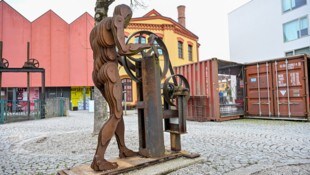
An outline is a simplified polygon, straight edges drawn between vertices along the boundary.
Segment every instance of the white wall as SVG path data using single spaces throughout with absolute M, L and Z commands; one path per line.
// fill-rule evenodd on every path
M 310 17 L 310 0 L 307 0 L 307 5 L 288 12 L 283 14 L 282 11 L 282 5 L 281 0 L 253 0 L 248 3 L 231 12 L 228 16 L 229 28 L 230 60 L 243 63 L 246 62 L 251 62 L 280 57 L 285 57 L 285 52 L 308 46 L 310 46 L 310 37 L 308 36 L 297 40 L 284 43 L 283 36 L 283 24 L 289 21 L 299 18 L 308 14 L 308 21 Z

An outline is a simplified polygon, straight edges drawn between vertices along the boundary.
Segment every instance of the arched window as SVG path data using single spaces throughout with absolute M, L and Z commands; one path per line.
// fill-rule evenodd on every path
M 125 78 L 121 80 L 123 89 L 123 96 L 123 100 L 125 100 L 125 94 L 124 92 L 126 92 L 126 102 L 131 102 L 133 101 L 132 94 L 132 80 L 128 78 Z
M 143 36 L 136 36 L 134 42 L 134 43 L 138 43 L 145 44 L 146 42 L 146 38 Z M 140 39 L 140 43 L 139 41 Z

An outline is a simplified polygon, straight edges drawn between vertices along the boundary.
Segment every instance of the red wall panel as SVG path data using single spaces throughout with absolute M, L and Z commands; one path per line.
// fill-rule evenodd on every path
M 88 63 L 87 58 L 88 42 L 87 23 L 87 16 L 88 15 L 84 14 L 70 24 L 70 47 L 69 45 L 70 51 L 70 76 L 71 86 L 83 86 L 87 85 L 88 78 L 88 72 L 87 67 Z
M 87 42 L 86 40 L 87 48 L 87 70 L 87 86 L 94 86 L 92 78 L 93 64 L 93 52 L 90 45 L 89 39 L 90 33 L 94 26 L 94 21 L 93 17 L 86 13 L 87 19 Z
M 0 41 L 3 41 L 2 35 L 3 21 L 3 3 L 0 3 Z
M 40 65 L 40 67 L 45 69 L 45 78 L 46 86 L 51 86 L 51 33 L 51 11 L 48 11 L 40 17 L 36 19 L 36 20 L 32 22 L 32 31 L 31 35 L 32 39 L 31 46 L 31 56 L 39 61 Z M 41 79 L 39 74 L 32 74 L 31 79 L 31 86 L 40 86 L 40 83 Z
M 31 23 L 6 3 L 2 1 L 1 6 L 2 4 L 2 9 L 0 13 L 2 13 L 2 18 L 0 18 L 2 26 L 2 30 L 3 52 L 3 57 L 7 59 L 10 63 L 9 67 L 14 67 L 21 68 L 26 60 L 27 54 L 27 42 L 30 41 L 31 29 Z M 26 78 L 26 74 L 3 73 L 2 86 L 5 87 L 24 87 L 27 85 Z
M 53 12 L 51 12 L 51 66 L 51 86 L 70 86 L 69 61 L 69 26 L 66 22 Z
M 16 67 L 21 68 L 26 60 L 27 54 L 27 42 L 30 41 L 30 57 L 38 60 L 40 64 L 40 68 L 44 68 L 46 73 L 45 76 L 46 87 L 53 87 L 76 86 L 93 86 L 92 77 L 93 61 L 92 52 L 89 41 L 89 35 L 94 25 L 94 21 L 93 17 L 86 13 L 81 16 L 69 25 L 69 24 L 51 10 L 41 16 L 31 23 L 5 2 L 1 0 L 0 5 L 0 40 L 4 42 L 3 53 L 3 57 L 9 60 L 11 67 Z M 19 74 L 15 73 L 3 73 L 3 87 L 26 87 L 26 73 Z M 41 86 L 41 73 L 31 73 L 30 84 L 33 88 Z

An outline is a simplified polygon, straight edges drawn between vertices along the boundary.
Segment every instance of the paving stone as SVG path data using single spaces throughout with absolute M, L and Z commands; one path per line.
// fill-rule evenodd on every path
M 250 174 L 256 173 L 279 174 L 283 173 L 281 169 L 285 169 L 285 174 L 310 174 L 310 166 L 304 161 L 310 161 L 310 139 L 309 135 L 310 129 L 310 123 L 300 122 L 259 120 L 250 120 L 246 119 L 223 122 L 188 122 L 188 134 L 182 136 L 182 149 L 192 152 L 200 153 L 202 157 L 206 161 L 169 173 L 172 174 L 227 174 L 237 172 L 244 172 Z M 88 162 L 90 163 L 95 152 L 97 141 L 97 137 L 92 137 L 93 123 L 93 114 L 85 111 L 70 112 L 70 117 L 62 117 L 0 125 L 0 138 L 1 142 L 0 147 L 0 174 L 53 174 L 58 170 Z M 135 112 L 131 112 L 130 114 L 124 117 L 126 129 L 127 145 L 134 150 L 138 150 L 138 136 L 137 117 Z M 114 138 L 111 141 L 107 151 L 107 158 L 118 157 L 118 151 L 117 144 Z M 170 148 L 170 138 L 168 133 L 164 133 L 165 147 Z M 252 168 L 252 172 L 248 170 Z

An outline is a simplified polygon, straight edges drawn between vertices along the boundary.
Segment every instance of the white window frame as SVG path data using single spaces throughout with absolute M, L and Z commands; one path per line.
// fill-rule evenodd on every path
M 307 5 L 308 1 L 306 0 L 306 3 L 304 5 L 294 8 L 292 8 L 292 0 L 290 0 L 291 5 L 289 10 L 284 11 L 283 5 L 283 1 L 285 0 L 281 0 L 281 10 L 283 14 L 288 12 L 292 11 L 301 7 L 303 7 Z
M 285 43 L 293 41 L 306 37 L 310 36 L 309 24 L 309 20 L 308 15 L 306 15 L 301 17 L 300 17 L 296 19 L 292 20 L 282 24 L 282 28 L 283 38 L 284 43 Z M 299 30 L 297 31 L 299 31 L 298 36 L 296 39 L 294 39 L 286 41 L 285 38 L 285 33 L 284 28 L 285 30 L 285 25 L 290 23 L 295 21 L 298 21 Z M 304 18 L 306 18 L 308 21 L 308 27 L 307 25 L 308 31 L 308 35 L 302 36 L 300 36 L 301 26 L 300 27 L 301 23 L 300 20 Z
M 292 50 L 285 51 L 284 53 L 285 57 L 287 53 L 292 52 L 293 53 L 292 57 L 293 56 L 296 54 L 296 50 L 298 50 L 306 48 L 310 48 L 310 44 L 309 46 L 307 46 L 299 48 Z

